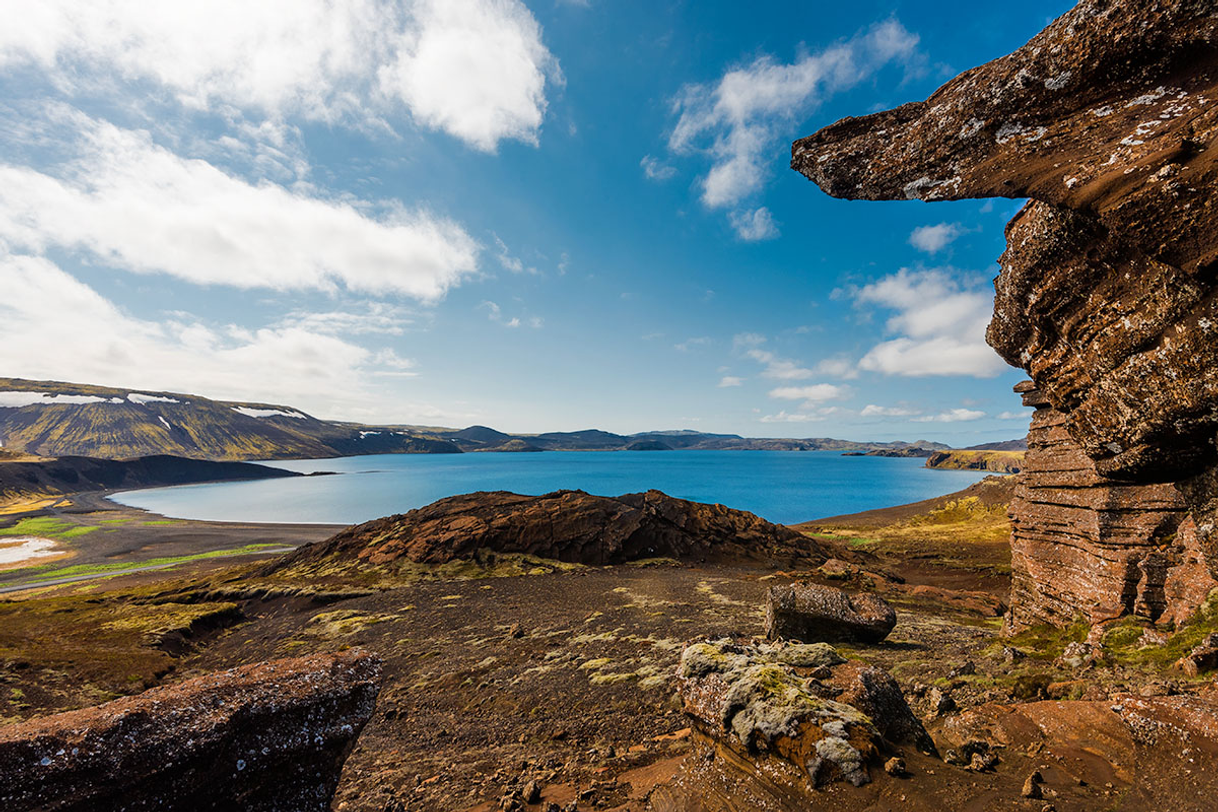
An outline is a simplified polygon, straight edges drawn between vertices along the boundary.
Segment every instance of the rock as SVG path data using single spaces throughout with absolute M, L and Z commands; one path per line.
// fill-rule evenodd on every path
M 855 566 L 836 558 L 831 558 L 818 568 L 818 572 L 824 577 L 833 580 L 848 580 L 860 571 L 859 568 Z
M 46 809 L 79 810 L 241 809 L 262 812 L 299 812 L 328 810 L 344 760 L 374 710 L 380 679 L 380 660 L 366 652 L 348 652 L 265 662 L 192 679 L 86 709 L 62 713 L 0 728 L 0 808 L 8 810 Z
M 1029 198 L 1031 202 L 1010 222 L 987 340 L 1009 362 L 1025 369 L 1034 382 L 1017 388 L 1035 412 L 1021 491 L 1011 508 L 1014 525 L 1011 629 L 1045 622 L 1065 626 L 1081 614 L 1094 622 L 1135 612 L 1179 624 L 1199 606 L 1218 576 L 1218 359 L 1218 207 L 1211 205 L 1218 178 L 1212 145 L 1218 133 L 1218 109 L 1211 102 L 1218 90 L 1218 47 L 1211 3 L 1180 0 L 1082 0 L 1018 51 L 960 75 L 923 102 L 837 123 L 793 144 L 791 165 L 832 195 L 855 199 Z
M 852 595 L 837 588 L 804 583 L 771 587 L 767 595 L 766 634 L 771 639 L 840 642 L 852 641 L 874 643 L 882 641 L 894 628 L 897 620 L 895 612 L 887 602 L 875 595 L 866 593 Z
M 394 564 L 437 564 L 503 554 L 521 554 L 568 563 L 606 565 L 650 558 L 732 559 L 737 558 L 823 561 L 844 552 L 747 512 L 672 498 L 654 490 L 617 497 L 594 496 L 580 491 L 560 491 L 540 496 L 525 496 L 504 492 L 483 492 L 451 497 L 412 511 L 351 527 L 326 541 L 306 546 L 267 567 L 265 573 L 301 571 L 336 563 L 390 566 Z
M 956 703 L 950 695 L 937 687 L 932 687 L 927 691 L 926 696 L 932 715 L 936 717 L 945 715 L 956 709 Z
M 1205 672 L 1218 668 L 1218 646 L 1207 645 L 1212 642 L 1218 642 L 1218 640 L 1211 640 L 1213 634 L 1176 663 L 1176 667 L 1190 677 L 1195 677 Z
M 1091 667 L 1101 660 L 1101 652 L 1097 647 L 1085 642 L 1072 641 L 1068 644 L 1063 652 L 1055 661 L 1054 665 L 1059 668 L 1081 670 Z
M 1040 784 L 1042 780 L 1041 775 L 1038 770 L 1029 775 L 1025 781 L 1021 792 L 1021 796 L 1028 799 L 1042 799 L 1043 795 Z
M 823 687 L 803 676 L 801 668 L 784 662 L 795 658 L 782 656 L 786 645 L 750 645 L 721 640 L 693 644 L 683 651 L 678 672 L 678 690 L 698 736 L 732 753 L 732 760 L 746 760 L 786 784 L 805 792 L 831 781 L 845 781 L 858 786 L 870 781 L 868 766 L 887 745 L 886 736 L 928 743 L 929 738 L 906 704 L 890 675 L 863 663 L 839 662 L 832 666 L 832 683 L 838 698 L 823 697 Z
M 885 762 L 884 769 L 887 774 L 894 777 L 899 777 L 905 775 L 907 770 L 905 761 L 899 757 L 892 757 Z
M 949 672 L 948 679 L 952 680 L 967 676 L 971 676 L 976 674 L 976 666 L 974 662 L 969 660 Z
M 536 804 L 540 802 L 541 798 L 541 785 L 535 780 L 530 780 L 525 786 L 522 792 L 523 801 L 527 804 Z

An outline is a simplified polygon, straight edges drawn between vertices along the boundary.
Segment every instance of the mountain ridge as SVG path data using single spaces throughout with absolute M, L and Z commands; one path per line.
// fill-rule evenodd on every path
M 264 402 L 215 400 L 197 395 L 157 390 L 0 377 L 0 450 L 47 457 L 74 456 L 120 459 L 157 455 L 224 461 L 320 458 L 389 453 L 432 453 L 619 450 L 660 451 L 668 450 L 901 451 L 918 448 L 930 452 L 950 449 L 946 444 L 927 441 L 868 442 L 825 438 L 754 438 L 681 429 L 623 435 L 596 429 L 518 435 L 479 425 L 458 429 L 401 424 L 377 425 L 320 419 L 294 407 Z

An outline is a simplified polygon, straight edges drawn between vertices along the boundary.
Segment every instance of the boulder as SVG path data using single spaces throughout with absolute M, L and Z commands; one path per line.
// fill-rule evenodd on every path
M 1210 634 L 1198 645 L 1176 663 L 1176 667 L 1183 671 L 1187 676 L 1196 677 L 1201 674 L 1218 668 L 1218 634 Z
M 171 809 L 240 809 L 246 812 L 303 812 L 328 810 L 344 762 L 359 733 L 373 713 L 379 688 L 380 660 L 358 650 L 341 653 L 265 662 L 200 677 L 87 709 L 62 713 L 0 728 L 0 808 L 10 812 L 53 810 L 60 812 L 136 812 Z
M 1047 622 L 1065 626 L 1081 615 L 1094 621 L 1136 612 L 1178 623 L 1187 618 L 1218 577 L 1218 276 L 1218 208 L 1212 204 L 1218 183 L 1218 105 L 1218 47 L 1212 2 L 1197 0 L 1081 0 L 1020 50 L 955 77 L 925 101 L 834 124 L 792 145 L 792 166 L 832 195 L 852 199 L 947 200 L 994 197 L 1031 200 L 1009 224 L 987 339 L 1005 360 L 1027 371 L 1033 382 L 1019 389 L 1035 412 L 1021 493 L 1011 506 L 1014 523 L 1012 628 Z
M 871 781 L 869 766 L 898 741 L 933 750 L 928 734 L 910 710 L 892 676 L 864 663 L 847 661 L 825 644 L 749 644 L 720 640 L 693 644 L 683 651 L 678 672 L 678 690 L 698 734 L 736 758 L 760 767 L 771 778 L 797 791 L 814 789 L 828 782 L 843 781 L 858 786 Z
M 806 583 L 773 586 L 768 592 L 766 610 L 766 634 L 769 639 L 784 639 L 811 642 L 857 642 L 876 643 L 884 640 L 896 625 L 896 613 L 888 603 L 874 594 L 864 593 L 852 595 L 840 589 Z
M 267 573 L 313 567 L 326 561 L 373 565 L 438 564 L 492 554 L 521 554 L 576 564 L 605 565 L 658 557 L 685 559 L 741 558 L 819 563 L 844 551 L 744 511 L 673 498 L 654 490 L 617 497 L 596 496 L 580 491 L 560 491 L 539 496 L 527 496 L 504 492 L 480 492 L 447 498 L 418 509 L 351 527 L 327 541 L 306 546 L 269 567 Z

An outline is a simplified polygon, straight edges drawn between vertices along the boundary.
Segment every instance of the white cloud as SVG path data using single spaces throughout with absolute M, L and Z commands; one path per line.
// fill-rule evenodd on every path
M 850 88 L 888 62 L 910 60 L 915 56 L 918 38 L 893 19 L 874 26 L 868 33 L 784 65 L 767 56 L 759 57 L 749 65 L 728 70 L 716 84 L 686 86 L 673 105 L 680 117 L 669 138 L 670 148 L 678 152 L 703 151 L 712 158 L 712 167 L 701 180 L 703 203 L 712 208 L 730 206 L 759 190 L 775 155 L 777 141 L 788 140 L 788 128 L 814 111 L 829 95 Z
M 712 338 L 703 336 L 701 337 L 693 337 L 674 345 L 675 349 L 681 352 L 687 352 L 698 347 L 707 346 L 712 343 Z
M 847 357 L 839 357 L 820 360 L 813 368 L 814 374 L 849 380 L 855 379 L 859 376 L 856 364 Z
M 955 408 L 938 414 L 912 418 L 913 422 L 929 423 L 930 422 L 941 422 L 945 423 L 954 422 L 964 422 L 977 420 L 986 417 L 986 413 L 982 411 L 966 409 L 967 408 Z
M 315 312 L 309 311 L 294 311 L 281 319 L 276 326 L 298 328 L 311 332 L 332 335 L 356 335 L 375 334 L 402 335 L 414 320 L 411 312 L 402 307 L 382 302 L 368 302 L 363 312 L 352 312 L 347 310 Z
M 1023 410 L 1021 411 L 1005 411 L 997 415 L 997 419 L 1004 420 L 1021 420 L 1025 421 L 1030 420 L 1035 410 Z
M 806 379 L 814 376 L 813 371 L 801 366 L 798 362 L 778 357 L 770 351 L 755 348 L 745 352 L 746 356 L 766 365 L 761 375 L 766 378 L 782 380 L 797 380 Z
M 644 172 L 645 177 L 649 180 L 658 181 L 665 181 L 673 178 L 676 174 L 676 168 L 664 164 L 659 160 L 650 155 L 646 155 L 640 160 L 640 165 Z
M 849 394 L 849 389 L 841 386 L 821 383 L 802 387 L 779 387 L 770 391 L 769 396 L 776 399 L 797 400 L 802 400 L 808 403 L 818 403 L 831 400 L 841 399 Z
M 873 404 L 869 404 L 862 409 L 860 413 L 860 417 L 897 417 L 918 415 L 921 411 L 904 407 L 886 407 Z
M 779 231 L 768 208 L 762 207 L 752 211 L 744 210 L 733 211 L 729 216 L 729 222 L 740 238 L 747 241 L 758 241 L 770 239 L 779 236 Z
M 936 225 L 922 226 L 914 229 L 909 238 L 909 243 L 917 249 L 927 253 L 934 254 L 942 250 L 964 233 L 965 229 L 958 223 L 940 223 Z
M 80 117 L 75 121 L 82 131 L 78 157 L 54 176 L 23 167 L 0 164 L 0 241 L 38 253 L 53 247 L 86 251 L 109 265 L 140 273 L 164 273 L 198 284 L 217 284 L 245 288 L 348 290 L 379 294 L 401 294 L 432 302 L 477 268 L 477 245 L 457 223 L 423 212 L 409 212 L 395 206 L 375 216 L 364 211 L 373 205 L 364 201 L 324 200 L 268 183 L 256 185 L 228 175 L 205 161 L 185 159 L 154 144 L 149 135 Z
M 825 416 L 800 412 L 789 413 L 784 410 L 776 414 L 763 416 L 759 418 L 759 422 L 764 423 L 791 423 L 818 422 L 824 420 Z
M 718 388 L 740 387 L 743 383 L 743 378 L 734 376 L 723 376 L 718 383 Z
M 512 138 L 535 144 L 546 107 L 545 88 L 547 77 L 557 83 L 563 82 L 557 62 L 542 43 L 540 26 L 527 8 L 516 0 L 414 0 L 415 27 L 408 28 L 398 37 L 395 61 L 379 69 L 380 84 L 389 95 L 404 100 L 416 118 L 431 127 L 444 130 L 485 151 L 493 151 L 501 138 Z
M 876 305 L 896 312 L 886 323 L 887 331 L 902 335 L 875 345 L 858 363 L 862 370 L 914 377 L 949 375 L 992 377 L 1002 372 L 1007 366 L 983 339 L 991 316 L 993 294 L 966 288 L 959 280 L 944 270 L 902 270 L 853 292 L 858 305 Z
M 241 0 L 212 0 L 206 3 L 42 0 L 6 17 L 0 32 L 0 68 L 32 66 L 46 73 L 63 93 L 96 96 L 126 83 L 146 97 L 149 87 L 160 89 L 186 107 L 230 115 L 237 111 L 279 120 L 291 116 L 364 126 L 404 108 L 423 126 L 443 130 L 482 150 L 493 151 L 503 138 L 535 143 L 546 109 L 545 84 L 562 82 L 557 62 L 543 44 L 539 23 L 519 0 L 381 0 L 245 2 Z
M 495 236 L 496 249 L 496 258 L 499 263 L 504 269 L 517 274 L 526 272 L 535 275 L 540 275 L 540 271 L 536 267 L 527 266 L 519 258 L 512 255 L 506 244 L 497 236 Z
M 0 367 L 12 376 L 112 384 L 155 391 L 180 391 L 224 399 L 289 403 L 312 412 L 351 416 L 378 401 L 368 382 L 380 367 L 374 352 L 340 338 L 291 326 L 247 329 L 233 325 L 209 325 L 182 313 L 162 322 L 133 317 L 43 257 L 0 255 Z M 406 413 L 380 414 L 384 419 L 402 419 Z M 402 401 L 388 398 L 396 410 Z

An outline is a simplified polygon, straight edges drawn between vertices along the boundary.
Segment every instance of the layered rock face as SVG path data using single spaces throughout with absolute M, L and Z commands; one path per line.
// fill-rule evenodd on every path
M 833 195 L 846 198 L 946 200 L 985 197 L 1032 198 L 1009 225 L 988 340 L 1006 360 L 1027 370 L 1036 385 L 1038 449 L 1030 451 L 1024 472 L 1030 483 L 1014 507 L 1016 622 L 1066 622 L 1079 613 L 1093 618 L 1144 608 L 1177 620 L 1199 588 L 1195 563 L 1218 575 L 1218 539 L 1214 533 L 1218 491 L 1218 233 L 1214 191 L 1218 186 L 1218 6 L 1211 0 L 1084 0 L 1015 53 L 965 73 L 924 101 L 866 117 L 844 120 L 794 144 L 792 166 Z
M 569 563 L 604 565 L 654 557 L 705 558 L 808 559 L 819 563 L 840 552 L 786 527 L 772 524 L 748 512 L 672 498 L 656 490 L 617 497 L 599 497 L 580 491 L 561 491 L 539 496 L 526 496 L 504 492 L 482 492 L 447 498 L 405 514 L 386 517 L 351 528 L 323 543 L 306 546 L 275 567 L 287 569 L 337 558 L 382 566 L 405 561 L 421 564 L 440 564 L 459 559 L 471 559 L 481 552 L 525 554 Z
M 209 675 L 87 709 L 58 714 L 0 728 L 0 808 L 14 812 L 29 810 L 89 812 L 179 809 L 260 812 L 303 812 L 328 810 L 347 754 L 372 714 L 379 689 L 380 661 L 370 654 L 350 652 L 267 662 Z

